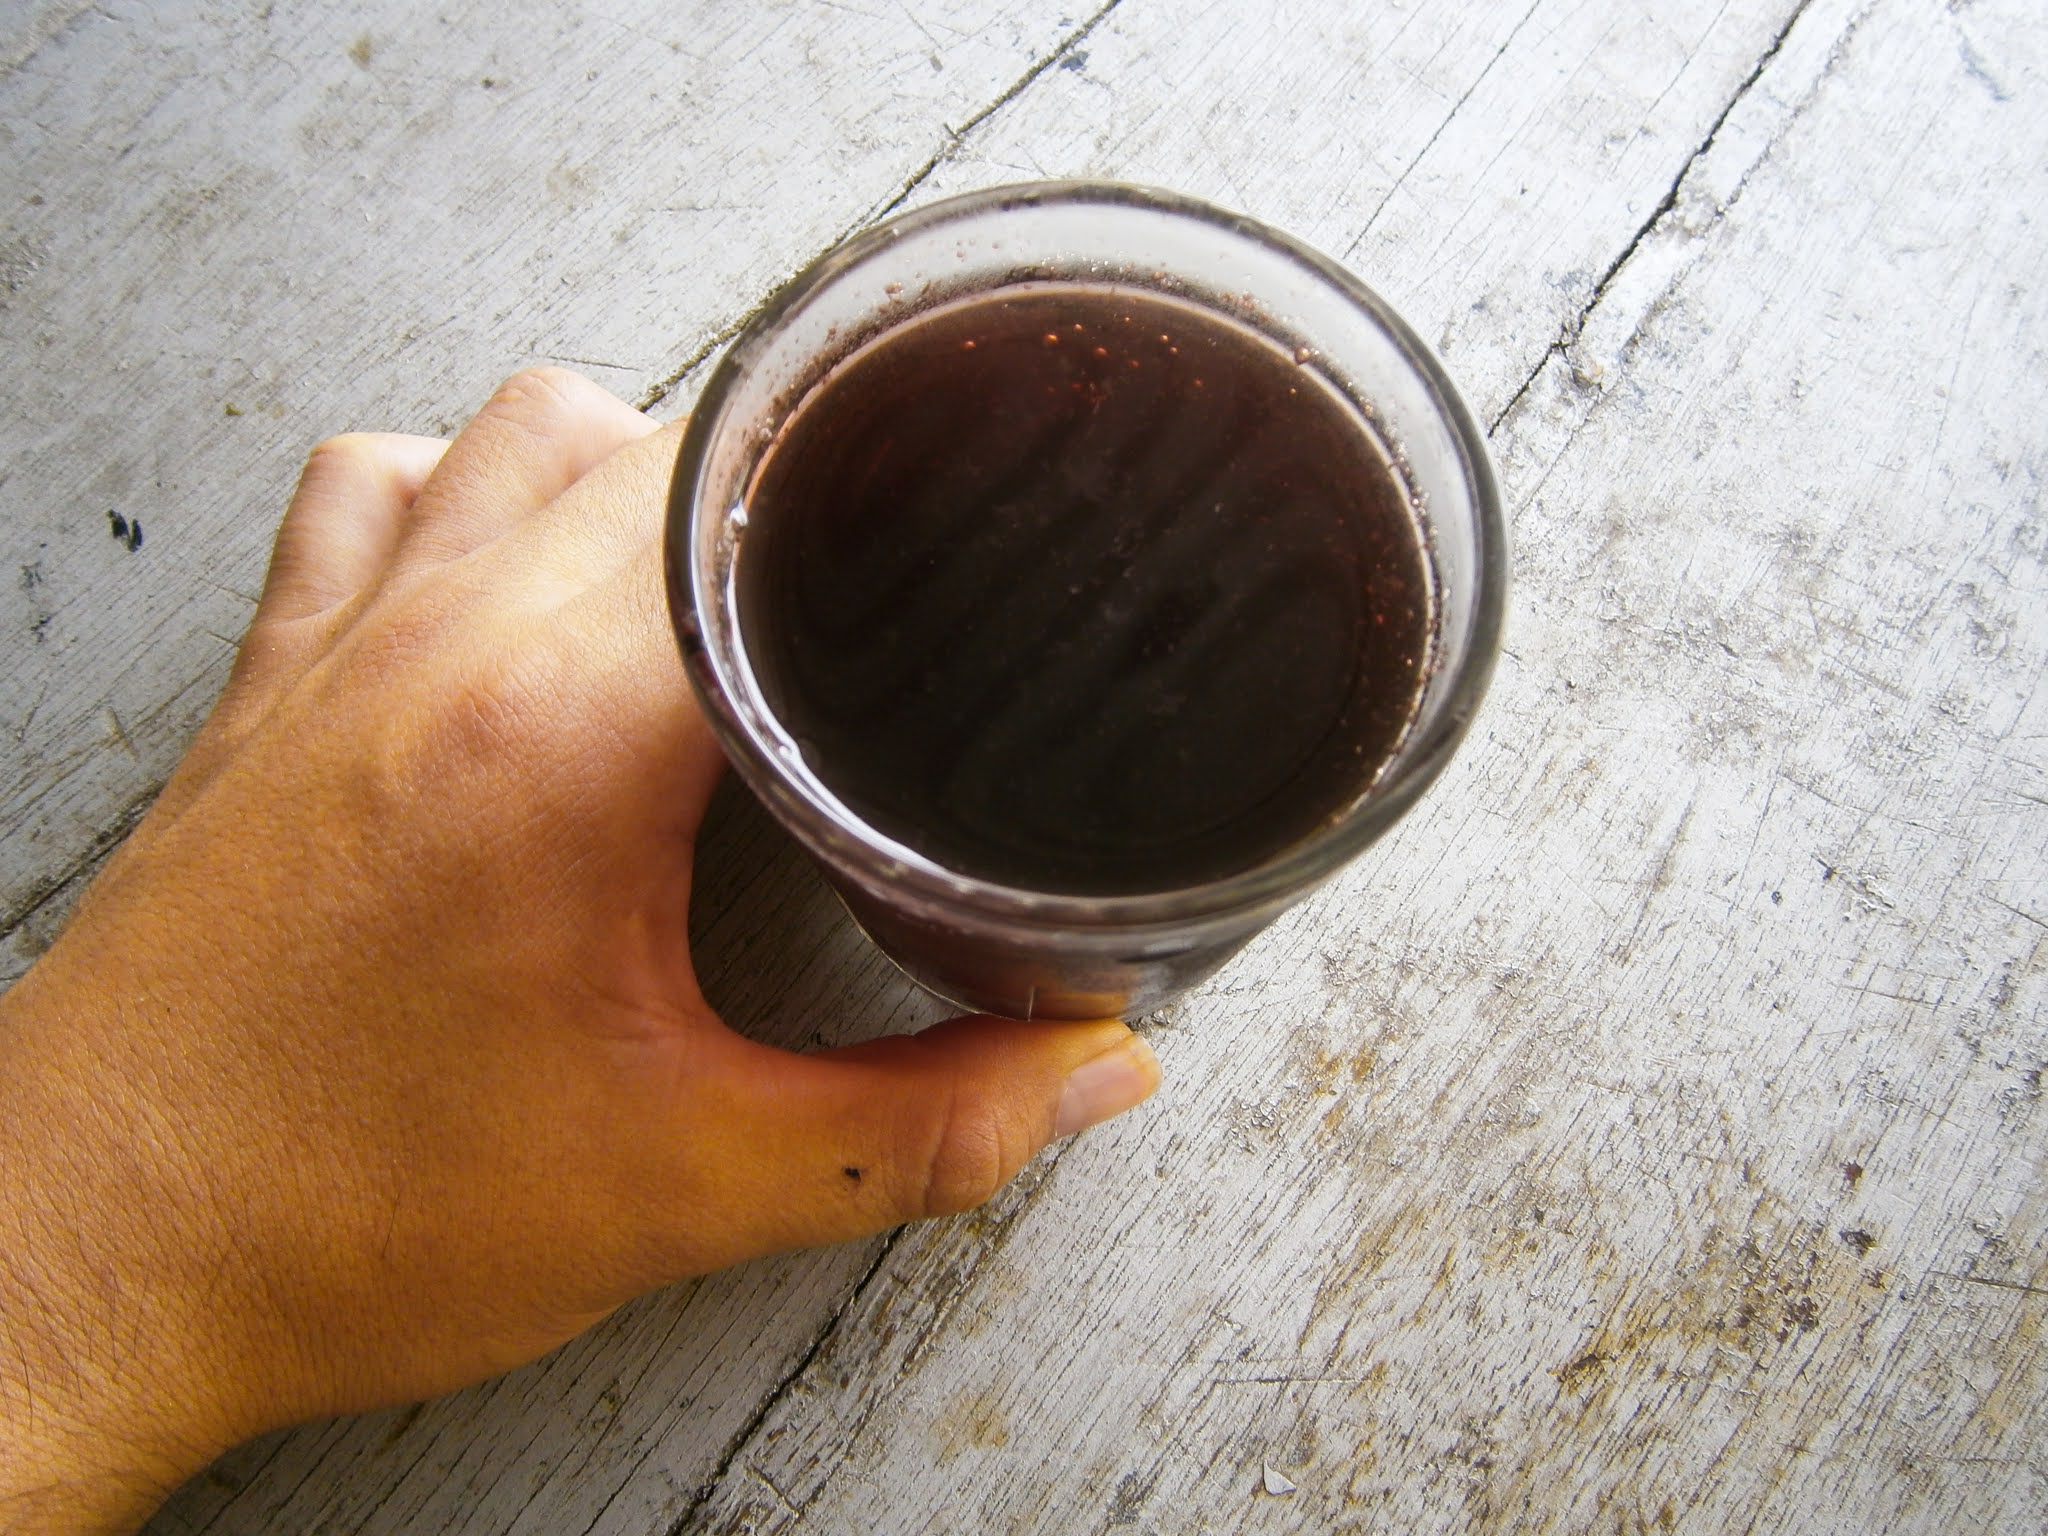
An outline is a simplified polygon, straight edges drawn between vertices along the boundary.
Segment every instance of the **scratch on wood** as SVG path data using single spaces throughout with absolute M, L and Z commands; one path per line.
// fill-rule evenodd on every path
M 1994 101 L 2005 103 L 2012 99 L 2010 91 L 1993 73 L 1988 64 L 1957 21 L 1958 53 L 1966 74 L 1986 89 Z
M 766 1487 L 773 1496 L 795 1522 L 801 1523 L 803 1519 L 803 1512 L 766 1473 L 756 1466 L 749 1464 L 746 1469 L 747 1473 Z
M 0 83 L 5 81 L 29 63 L 45 48 L 60 41 L 84 18 L 92 14 L 104 14 L 93 0 L 79 0 L 72 5 L 55 7 L 35 24 L 28 27 L 11 52 L 0 60 Z
M 628 372 L 638 372 L 641 365 L 621 363 L 573 355 L 555 354 L 539 354 L 547 361 L 577 366 Z
M 1479 72 L 1458 100 L 1444 116 L 1421 149 L 1403 169 L 1368 219 L 1358 235 L 1345 250 L 1342 259 L 1348 262 L 1367 238 L 1381 215 L 1400 192 L 1411 174 L 1427 157 L 1442 135 L 1511 47 L 1524 28 L 1542 6 L 1543 0 L 1537 0 L 1513 28 L 1494 55 Z
M 2000 1278 L 1940 1270 L 1929 1270 L 1930 1276 L 1950 1279 L 1965 1283 L 2007 1290 L 2031 1295 L 2048 1296 L 2048 1287 L 2039 1286 Z
M 1843 982 L 1835 983 L 1839 990 L 1851 991 L 1859 996 L 1879 998 L 1916 1006 L 1929 1007 L 1938 1006 L 1940 999 L 1932 999 L 1883 990 L 1873 985 L 1859 985 Z
M 2015 916 L 2044 929 L 2048 929 L 2048 921 L 2009 903 L 1995 896 L 1985 893 L 1985 899 Z
M 1685 837 L 1696 808 L 1697 794 L 1689 798 L 1649 877 L 1642 883 L 1645 894 L 1634 924 L 1616 953 L 1624 955 L 1632 951 L 1649 919 L 1652 901 L 1669 886 L 1672 860 Z
M 50 685 L 46 682 L 39 690 L 37 696 L 14 731 L 17 745 L 25 745 L 28 734 L 50 691 Z

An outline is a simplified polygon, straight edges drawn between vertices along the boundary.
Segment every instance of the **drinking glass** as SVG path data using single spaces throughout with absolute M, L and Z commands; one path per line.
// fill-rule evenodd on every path
M 712 373 L 685 432 L 672 485 L 665 542 L 669 603 L 689 675 L 733 768 L 816 860 L 859 926 L 915 981 L 967 1008 L 1020 1018 L 1086 1018 L 1143 1014 L 1208 977 L 1258 931 L 1394 825 L 1441 773 L 1478 710 L 1499 647 L 1507 582 L 1507 538 L 1485 441 L 1440 363 L 1384 300 L 1336 263 L 1260 223 L 1169 192 L 1111 183 L 1051 182 L 1001 187 L 935 203 L 873 227 L 832 250 L 775 294 L 741 331 Z M 942 865 L 867 825 L 830 791 L 830 765 L 810 764 L 752 673 L 736 603 L 735 569 L 745 558 L 751 492 L 785 425 L 820 381 L 858 349 L 937 306 L 1043 283 L 1136 288 L 1195 304 L 1288 350 L 1345 401 L 1394 469 L 1421 529 L 1434 599 L 1429 651 L 1416 715 L 1393 756 L 1347 808 L 1255 866 L 1204 883 L 1127 894 L 1087 895 L 1004 886 Z

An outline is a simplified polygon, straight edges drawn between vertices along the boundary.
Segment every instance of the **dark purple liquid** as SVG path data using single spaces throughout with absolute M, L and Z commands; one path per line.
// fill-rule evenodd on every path
M 887 334 L 845 363 L 803 402 L 756 478 L 737 564 L 737 610 L 747 654 L 770 707 L 799 743 L 812 772 L 867 824 L 954 871 L 1030 890 L 1100 894 L 1172 890 L 1244 871 L 1295 844 L 1357 800 L 1398 745 L 1416 709 L 1429 647 L 1430 591 L 1416 521 L 1384 456 L 1351 407 L 1264 338 L 1184 304 L 1130 289 L 1032 285 L 942 308 Z

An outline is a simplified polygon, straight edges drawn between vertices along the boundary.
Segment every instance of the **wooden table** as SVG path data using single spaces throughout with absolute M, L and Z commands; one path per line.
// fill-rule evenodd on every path
M 222 682 L 299 460 L 316 437 L 350 426 L 448 432 L 517 364 L 557 359 L 668 415 L 766 290 L 892 207 L 996 181 L 1069 173 L 1166 184 L 1252 212 L 1342 257 L 1438 347 L 1491 434 L 1518 562 L 1507 654 L 1468 748 L 1415 817 L 1151 1029 L 1168 1082 L 1141 1112 L 1046 1154 L 985 1212 L 733 1271 L 652 1297 L 532 1368 L 446 1401 L 277 1436 L 235 1452 L 172 1500 L 153 1532 L 498 1532 L 2038 1532 L 2048 1516 L 2044 957 L 2048 959 L 2048 33 L 2035 0 L 1356 0 L 493 4 L 15 1 L 0 24 L 0 536 L 5 538 L 0 875 L 6 975 L 19 974 L 165 778 Z M 711 993 L 741 1027 L 795 1045 L 913 1026 L 940 1014 L 864 946 L 780 835 L 735 795 L 710 838 L 699 931 Z

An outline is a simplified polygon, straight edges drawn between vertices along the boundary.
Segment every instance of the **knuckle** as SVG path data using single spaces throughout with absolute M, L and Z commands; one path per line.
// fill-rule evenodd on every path
M 578 373 L 553 365 L 535 365 L 520 370 L 504 381 L 494 395 L 493 406 L 522 415 L 530 413 L 546 415 L 575 410 L 592 385 Z
M 307 477 L 336 471 L 350 471 L 375 461 L 377 441 L 373 434 L 352 432 L 330 436 L 316 443 L 307 456 L 306 471 Z
M 322 439 L 310 449 L 301 476 L 301 487 L 313 487 L 323 491 L 347 495 L 381 487 L 403 478 L 417 450 L 409 451 L 409 440 L 398 435 L 372 432 L 347 432 Z
M 1001 1117 L 984 1104 L 956 1093 L 931 1143 L 923 1168 L 918 1204 L 922 1216 L 940 1216 L 958 1213 L 986 1203 L 1008 1180 L 1022 1161 L 1011 1146 Z

